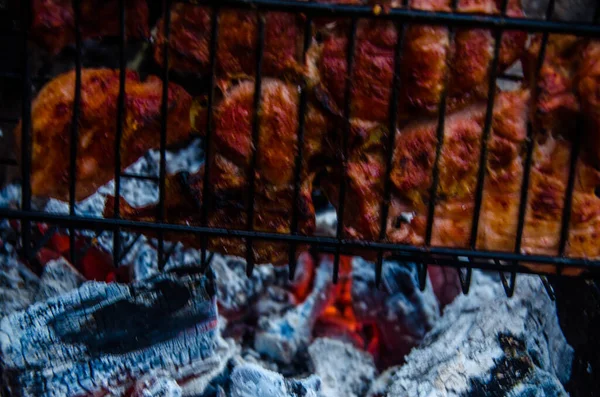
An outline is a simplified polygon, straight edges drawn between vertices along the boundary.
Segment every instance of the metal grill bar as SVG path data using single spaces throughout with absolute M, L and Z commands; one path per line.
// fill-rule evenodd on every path
M 499 272 L 502 284 L 506 294 L 509 297 L 513 297 L 516 286 L 516 273 L 513 269 L 510 273 L 510 278 L 508 281 L 506 278 L 504 271 Z M 503 265 L 498 264 L 501 266 Z
M 255 180 L 255 175 L 256 171 L 259 146 L 260 122 L 260 114 L 262 82 L 262 71 L 263 55 L 265 43 L 265 26 L 264 15 L 258 13 L 257 18 L 258 28 L 256 62 L 256 70 L 254 96 L 254 102 L 252 129 L 252 141 L 254 146 L 252 151 L 251 160 L 249 171 L 249 195 L 247 213 L 247 230 L 251 232 L 254 228 Z M 249 238 L 246 241 L 246 259 L 247 263 L 246 270 L 248 277 L 252 275 L 254 264 L 253 240 Z
M 294 170 L 294 189 L 292 205 L 292 217 L 290 230 L 293 235 L 297 234 L 298 230 L 299 207 L 298 203 L 300 194 L 301 182 L 301 176 L 303 169 L 304 141 L 305 123 L 307 107 L 307 98 L 306 79 L 304 78 L 301 83 L 300 90 L 300 95 L 298 113 L 298 132 L 297 137 L 298 147 L 295 159 Z M 304 39 L 303 46 L 302 61 L 306 63 L 306 54 L 312 41 L 312 18 L 308 15 L 304 26 Z M 292 243 L 289 248 L 289 279 L 293 281 L 297 265 L 296 250 L 297 246 Z
M 162 86 L 161 120 L 160 143 L 159 185 L 159 199 L 157 219 L 161 222 L 164 221 L 165 213 L 165 191 L 166 169 L 166 153 L 167 131 L 168 108 L 169 92 L 169 41 L 170 31 L 171 9 L 171 0 L 165 0 L 164 5 L 164 21 L 165 39 L 163 51 Z M 159 270 L 162 270 L 164 265 L 164 236 L 162 232 L 158 232 L 158 264 Z
M 432 173 L 432 183 L 429 194 L 429 198 L 425 242 L 426 247 L 431 245 L 435 213 L 435 208 L 437 200 L 437 194 L 439 183 L 439 164 L 444 144 L 446 108 L 449 78 L 449 71 L 450 65 L 451 49 L 455 36 L 455 26 L 450 26 L 448 30 L 448 35 L 449 45 L 446 55 L 445 64 L 446 68 L 445 72 L 443 89 L 441 93 L 438 111 L 438 122 L 436 134 L 437 143 L 434 163 Z M 419 288 L 424 289 L 427 275 L 427 264 L 423 262 L 420 275 L 421 283 Z M 456 12 L 457 6 L 457 0 L 452 0 L 452 10 Z M 459 268 L 459 276 L 462 275 Z
M 562 215 L 561 230 L 559 244 L 559 255 L 564 257 L 569 236 L 570 223 L 572 211 L 572 205 L 573 195 L 576 177 L 577 165 L 580 154 L 583 128 L 581 119 L 577 122 L 578 126 L 572 145 L 569 169 L 569 175 L 565 194 L 564 205 Z M 560 267 L 558 267 L 556 271 L 560 272 Z
M 521 251 L 524 229 L 527 211 L 529 188 L 533 159 L 533 152 L 535 145 L 534 128 L 530 119 L 527 124 L 527 130 L 526 153 L 521 190 L 517 230 L 514 254 L 519 254 Z M 544 32 L 541 39 L 540 48 L 535 69 L 534 81 L 538 81 L 542 66 L 544 62 L 549 36 L 547 32 Z M 554 12 L 555 0 L 550 0 L 547 7 L 545 16 L 546 20 L 550 19 Z M 534 83 L 532 97 L 533 101 L 535 101 L 537 89 L 537 84 Z M 514 268 L 511 274 L 511 278 L 514 274 L 514 282 L 516 285 L 516 276 Z M 518 262 L 514 262 L 513 265 L 518 267 Z M 532 106 L 537 106 L 534 102 Z
M 340 179 L 339 201 L 339 207 L 336 232 L 336 239 L 341 239 L 343 232 L 346 192 L 347 161 L 348 151 L 348 137 L 351 132 L 351 114 L 352 76 L 354 63 L 356 35 L 358 21 L 355 17 L 351 21 L 350 33 L 348 42 L 346 66 L 346 81 L 344 97 L 344 129 L 342 139 L 342 151 L 341 155 L 342 165 L 342 175 Z M 335 251 L 333 271 L 333 280 L 334 284 L 338 282 L 340 254 L 339 249 Z
M 444 144 L 444 139 L 447 95 L 449 79 L 449 71 L 451 59 L 451 49 L 455 36 L 455 29 L 451 26 L 448 31 L 448 37 L 449 43 L 445 58 L 445 67 L 444 86 L 441 93 L 438 111 L 438 123 L 436 133 L 436 137 L 437 141 L 435 157 L 432 173 L 432 184 L 430 190 L 428 208 L 425 243 L 428 247 L 431 243 L 434 220 L 435 208 L 437 198 L 437 193 L 439 182 L 439 165 L 441 154 Z M 452 9 L 456 10 L 457 0 L 453 0 Z
M 561 233 L 559 243 L 559 255 L 564 256 L 566 252 L 566 248 L 569 238 L 569 233 L 572 210 L 573 195 L 576 178 L 578 160 L 579 160 L 583 135 L 585 133 L 584 122 L 581 117 L 577 122 L 576 134 L 573 141 L 570 161 L 569 176 L 566 191 L 562 216 Z M 598 23 L 600 19 L 600 5 L 598 5 L 594 17 L 594 22 Z M 561 273 L 561 268 L 560 265 L 557 269 L 557 273 Z
M 216 7 L 212 8 L 211 31 L 210 54 L 209 64 L 210 70 L 210 84 L 207 99 L 207 118 L 205 140 L 205 156 L 204 165 L 202 205 L 201 206 L 201 225 L 207 226 L 208 208 L 209 180 L 211 160 L 211 145 L 213 130 L 213 109 L 216 74 L 216 57 L 219 29 L 220 8 Z M 201 267 L 203 274 L 206 270 L 209 263 L 207 260 L 207 251 L 208 239 L 203 235 L 201 246 Z
M 386 168 L 384 184 L 384 197 L 381 206 L 381 215 L 379 241 L 385 241 L 387 234 L 387 225 L 388 219 L 392 185 L 391 176 L 393 165 L 393 159 L 395 148 L 395 138 L 397 126 L 398 112 L 398 101 L 400 80 L 399 71 L 400 63 L 402 56 L 402 49 L 406 32 L 406 28 L 398 23 L 395 25 L 398 37 L 394 52 L 394 70 L 392 84 L 392 88 L 389 113 L 390 112 L 389 126 L 386 159 Z M 383 251 L 378 251 L 375 273 L 376 285 L 380 286 L 383 264 Z
M 5 166 L 16 166 L 18 165 L 18 161 L 15 159 L 0 159 L 0 165 Z
M 77 151 L 79 142 L 78 133 L 81 99 L 81 32 L 80 21 L 81 17 L 80 0 L 73 0 L 72 3 L 74 14 L 75 42 L 76 46 L 75 63 L 76 65 L 73 110 L 70 139 L 69 192 L 69 215 L 75 215 L 76 193 L 77 167 Z M 75 231 L 73 227 L 69 228 L 70 248 L 70 257 L 71 261 L 76 262 L 75 236 Z
M 560 265 L 566 268 L 584 268 L 593 273 L 600 272 L 600 260 L 594 260 L 583 258 L 573 258 L 556 256 L 521 254 L 491 251 L 475 251 L 471 250 L 440 247 L 425 247 L 409 246 L 390 243 L 353 240 L 339 240 L 331 237 L 305 236 L 233 229 L 217 228 L 153 222 L 134 221 L 123 219 L 103 218 L 75 215 L 45 213 L 34 211 L 16 210 L 5 208 L 0 208 L 0 217 L 8 219 L 21 219 L 25 221 L 34 221 L 51 223 L 64 227 L 72 226 L 77 229 L 100 230 L 114 230 L 118 228 L 123 228 L 203 235 L 230 238 L 250 238 L 278 242 L 304 244 L 322 247 L 344 248 L 344 252 L 352 252 L 358 249 L 381 250 L 410 255 L 415 255 L 430 260 L 438 256 L 464 257 L 471 258 L 472 261 L 477 259 L 536 263 Z
M 488 91 L 485 121 L 481 140 L 479 166 L 473 216 L 472 221 L 470 241 L 469 247 L 474 250 L 476 248 L 481 210 L 482 204 L 486 170 L 487 170 L 488 146 L 493 118 L 494 107 L 496 91 L 496 85 L 500 52 L 503 30 L 500 28 L 494 32 L 494 50 L 493 57 L 489 72 Z M 461 273 L 460 274 L 463 291 L 466 295 L 469 291 L 472 273 L 472 269 L 468 266 L 464 285 Z M 508 0 L 503 0 L 501 8 L 501 15 L 506 15 Z
M 11 124 L 17 124 L 20 120 L 19 118 L 15 117 L 0 117 L 0 123 Z
M 117 107 L 117 117 L 115 143 L 115 158 L 114 209 L 114 217 L 120 219 L 120 203 L 121 179 L 125 174 L 121 172 L 121 145 L 123 130 L 123 122 L 125 114 L 125 108 L 126 72 L 125 47 L 126 43 L 125 24 L 125 7 L 124 0 L 119 0 L 119 23 L 120 27 L 119 36 L 119 93 Z M 121 246 L 120 237 L 121 239 L 120 230 L 117 229 L 113 236 L 113 262 L 115 267 L 118 267 L 121 257 L 120 250 Z
M 600 26 L 590 23 L 555 21 L 548 21 L 526 18 L 503 17 L 498 15 L 478 14 L 459 12 L 436 12 L 397 8 L 393 8 L 386 12 L 377 13 L 372 6 L 365 6 L 341 4 L 336 5 L 288 0 L 204 0 L 201 4 L 228 6 L 245 9 L 292 12 L 308 14 L 314 17 L 318 16 L 379 19 L 431 25 L 459 26 L 469 28 L 479 28 L 511 30 L 519 30 L 527 32 L 543 32 L 568 34 L 589 37 L 600 37 Z M 186 3 L 197 4 L 192 0 L 177 0 Z
M 158 183 L 157 182 L 159 181 L 159 177 L 155 176 L 148 175 L 144 175 L 125 173 L 120 173 L 120 177 L 123 178 L 127 178 L 140 180 L 144 180 L 154 182 Z
M 29 35 L 29 30 L 26 30 L 22 36 L 23 41 L 22 44 L 23 48 L 22 71 L 23 93 L 21 114 L 22 118 L 21 133 L 21 173 L 22 185 L 21 207 L 23 211 L 27 211 L 31 210 L 31 199 L 32 195 L 31 188 L 32 139 L 31 132 L 31 67 L 29 59 L 28 43 Z M 22 248 L 25 253 L 31 248 L 31 225 L 25 218 L 21 218 L 21 225 Z M 22 26 L 29 26 L 29 21 L 31 17 L 31 2 L 25 1 L 21 3 L 21 12 Z

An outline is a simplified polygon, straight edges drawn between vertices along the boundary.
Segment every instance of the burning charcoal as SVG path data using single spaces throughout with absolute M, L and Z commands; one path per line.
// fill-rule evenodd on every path
M 61 295 L 79 287 L 86 279 L 65 259 L 61 257 L 57 260 L 50 260 L 45 266 L 40 281 L 40 286 L 35 298 L 35 302 L 43 301 L 53 297 Z
M 39 286 L 39 278 L 23 264 L 15 258 L 8 256 L 4 256 L 0 258 L 0 318 L 1 318 L 15 311 L 24 309 L 32 303 Z
M 412 264 L 404 264 L 387 261 L 383 263 L 381 288 L 377 288 L 375 284 L 375 265 L 357 257 L 353 260 L 352 275 L 352 292 L 353 308 L 358 321 L 365 323 L 372 323 L 376 325 L 380 333 L 381 343 L 385 348 L 381 353 L 381 358 L 386 365 L 399 363 L 406 354 L 414 347 L 420 344 L 426 334 L 433 326 L 439 317 L 439 309 L 437 301 L 430 284 L 424 291 L 420 291 L 416 266 Z
M 270 286 L 261 297 L 260 297 L 255 306 L 256 314 L 258 318 L 271 317 L 281 317 L 286 312 L 298 304 L 294 294 L 281 287 L 274 286 Z
M 167 374 L 163 371 L 159 371 L 156 373 L 148 374 L 136 381 L 131 392 L 128 396 L 131 397 L 182 397 L 182 390 L 175 380 L 174 380 Z
M 293 379 L 285 379 L 281 374 L 267 370 L 255 364 L 248 363 L 235 368 L 231 377 L 231 386 L 230 391 L 231 397 L 326 397 L 321 390 L 321 382 L 320 378 L 314 375 L 304 379 L 299 380 Z
M 332 281 L 332 264 L 330 258 L 322 261 L 316 272 L 312 291 L 308 296 L 305 301 L 288 311 L 282 317 L 266 318 L 260 318 L 254 344 L 255 349 L 259 352 L 278 361 L 288 364 L 292 362 L 298 352 L 307 348 L 311 340 L 313 327 L 319 316 L 335 296 Z
M 248 309 L 251 302 L 257 299 L 260 294 L 270 285 L 275 281 L 275 274 L 273 266 L 269 265 L 255 267 L 250 278 L 246 276 L 246 263 L 241 259 L 234 257 L 227 257 L 215 254 L 211 262 L 211 269 L 216 273 L 216 287 L 219 306 L 224 315 L 239 313 Z
M 476 271 L 469 296 L 462 295 L 446 307 L 444 314 L 433 329 L 428 333 L 422 345 L 411 352 L 406 359 L 406 363 L 392 374 L 386 374 L 391 380 L 386 391 L 382 386 L 386 382 L 377 382 L 379 387 L 370 393 L 370 397 L 389 395 L 408 396 L 479 396 L 484 395 L 524 397 L 529 396 L 567 396 L 562 384 L 570 378 L 573 350 L 567 343 L 559 326 L 554 303 L 547 297 L 539 278 L 523 275 L 518 278 L 517 288 L 513 298 L 507 298 L 499 281 Z
M 102 389 L 129 387 L 135 380 L 152 370 L 163 369 L 177 381 L 210 373 L 222 364 L 217 354 L 220 348 L 217 327 L 217 312 L 212 278 L 200 275 L 176 276 L 172 274 L 163 274 L 146 282 L 129 285 L 99 282 L 87 282 L 74 291 L 31 306 L 27 310 L 14 313 L 0 320 L 0 350 L 5 371 L 4 377 L 12 395 L 58 396 L 92 394 Z
M 313 279 L 315 268 L 315 264 L 313 258 L 308 252 L 303 252 L 298 258 L 293 281 L 289 279 L 289 266 L 281 266 L 275 267 L 276 281 L 276 285 L 283 287 L 293 292 L 298 300 L 303 301 L 310 292 L 312 279 Z
M 361 397 L 365 395 L 368 390 L 371 383 L 375 378 L 377 372 L 372 357 L 366 352 L 356 349 L 353 345 L 339 341 L 327 338 L 319 338 L 312 343 L 308 349 L 309 355 L 316 374 L 322 379 L 323 387 L 323 395 L 330 397 L 344 396 L 347 397 Z

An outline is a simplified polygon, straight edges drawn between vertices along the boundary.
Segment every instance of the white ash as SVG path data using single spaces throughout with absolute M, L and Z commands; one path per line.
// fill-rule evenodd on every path
M 415 264 L 383 261 L 381 286 L 377 287 L 375 277 L 375 264 L 366 261 L 356 256 L 352 263 L 352 294 L 353 308 L 358 321 L 377 324 L 382 343 L 386 348 L 384 353 L 386 364 L 398 364 L 411 349 L 421 343 L 426 334 L 434 325 L 439 318 L 439 305 L 429 279 L 424 291 L 420 291 L 417 268 Z
M 275 280 L 275 271 L 272 265 L 263 265 L 254 267 L 251 278 L 246 276 L 246 262 L 240 258 L 229 256 L 223 256 L 215 253 L 210 264 L 211 268 L 216 274 L 216 281 L 217 296 L 220 309 L 228 313 L 239 313 L 247 310 L 251 305 L 268 286 L 273 284 Z
M 315 235 L 320 236 L 335 237 L 336 233 L 337 221 L 337 214 L 336 210 L 332 207 L 328 208 L 328 209 L 316 214 L 315 221 L 316 222 Z
M 225 371 L 228 364 L 232 358 L 239 354 L 240 350 L 239 346 L 230 338 L 224 339 L 219 336 L 215 339 L 214 354 L 210 357 L 202 361 L 193 361 L 185 368 L 178 368 L 178 372 L 182 375 L 176 377 L 178 384 L 182 387 L 183 396 L 198 396 L 203 394 L 213 380 Z
M 165 155 L 166 163 L 166 173 L 169 174 L 181 171 L 195 172 L 199 169 L 203 161 L 203 144 L 201 139 L 196 139 L 186 147 L 175 152 L 167 151 Z M 135 207 L 151 204 L 158 201 L 158 186 L 155 182 L 135 178 L 121 177 L 121 196 L 130 204 Z M 106 196 L 115 194 L 114 179 L 98 189 L 96 193 L 76 204 L 75 213 L 79 215 L 102 217 Z M 160 168 L 160 152 L 156 150 L 151 150 L 126 169 L 126 173 L 136 175 L 158 177 Z M 50 199 L 44 211 L 54 213 L 68 213 L 68 203 L 58 200 Z
M 244 347 L 239 358 L 242 361 L 238 362 L 239 366 L 242 363 L 251 363 L 259 365 L 264 368 L 271 371 L 281 373 L 280 369 L 276 362 L 266 359 L 266 360 L 261 357 L 260 353 L 249 347 Z
M 182 397 L 182 389 L 172 377 L 167 373 L 163 371 L 157 371 L 145 375 L 136 381 L 131 392 L 130 397 Z
M 350 344 L 337 340 L 326 338 L 318 338 L 308 348 L 309 357 L 315 374 L 321 378 L 322 382 L 323 395 L 327 397 L 343 396 L 348 397 L 361 397 L 365 395 L 371 383 L 375 379 L 377 372 L 372 356 Z
M 332 278 L 333 266 L 330 258 L 324 258 L 317 268 L 312 290 L 305 301 L 288 311 L 281 317 L 259 319 L 254 344 L 254 348 L 259 352 L 277 361 L 287 364 L 291 363 L 296 357 L 297 353 L 306 349 L 312 338 L 312 331 L 316 320 L 333 298 Z
M 0 258 L 0 318 L 27 307 L 34 302 L 35 296 L 39 286 L 39 277 L 35 274 L 26 266 L 13 256 L 3 255 Z
M 378 397 L 389 396 L 388 392 L 391 386 L 395 379 L 396 374 L 400 371 L 401 365 L 397 366 L 393 366 L 388 368 L 383 372 L 374 380 L 372 382 L 368 391 L 366 395 L 368 397 Z
M 138 234 L 127 232 L 121 232 L 121 251 L 136 241 L 122 259 L 122 263 L 133 264 L 133 280 L 143 280 L 159 273 L 157 263 L 156 243 L 152 244 L 152 240 Z M 186 147 L 173 152 L 166 151 L 166 173 L 174 173 L 180 171 L 196 172 L 203 163 L 203 143 L 202 139 L 196 139 Z M 133 206 L 142 206 L 158 202 L 158 185 L 151 181 L 121 177 L 121 197 Z M 83 216 L 102 217 L 106 196 L 114 194 L 114 180 L 99 188 L 95 194 L 76 204 L 75 213 Z M 125 170 L 130 174 L 159 177 L 160 152 L 152 149 Z M 197 250 L 185 249 L 182 244 L 177 244 L 165 266 L 197 265 L 199 261 L 199 254 Z M 0 208 L 20 208 L 21 188 L 19 184 L 13 183 L 0 190 Z M 68 214 L 68 203 L 50 198 L 42 207 L 36 206 L 35 199 L 32 204 L 34 209 L 46 212 Z M 108 252 L 113 252 L 113 232 L 106 231 L 97 236 L 90 230 L 77 230 L 80 234 L 90 237 L 97 237 L 98 244 Z M 165 242 L 165 252 L 170 251 L 171 243 Z
M 232 373 L 230 393 L 231 397 L 326 397 L 321 390 L 321 381 L 317 376 L 313 375 L 303 379 L 285 379 L 281 374 L 267 370 L 256 364 L 246 363 L 235 368 Z
M 56 260 L 51 260 L 44 265 L 44 269 L 40 278 L 40 283 L 39 288 L 35 296 L 35 301 L 38 302 L 61 295 L 79 287 L 82 283 L 86 281 L 84 277 L 65 259 L 62 257 Z
M 500 283 L 476 270 L 473 275 L 473 285 L 468 296 L 461 295 L 445 309 L 444 315 L 427 335 L 422 345 L 415 349 L 407 356 L 405 364 L 392 374 L 386 374 L 386 382 L 376 382 L 377 386 L 370 392 L 369 397 L 389 395 L 428 397 L 476 396 L 484 394 L 503 395 L 516 397 L 537 396 L 567 396 L 562 384 L 569 380 L 573 350 L 567 343 L 559 326 L 555 306 L 545 293 L 540 280 L 536 277 L 523 275 L 519 277 L 514 297 L 507 298 Z M 390 385 L 387 390 L 380 390 L 385 383 Z
M 3 367 L 6 371 L 4 377 L 11 394 L 17 396 L 55 396 L 88 394 L 104 389 L 127 387 L 144 374 L 156 369 L 164 369 L 176 380 L 213 373 L 221 365 L 221 358 L 217 354 L 218 340 L 216 304 L 208 278 L 198 275 L 179 277 L 172 275 L 162 275 L 146 282 L 129 285 L 88 282 L 72 292 L 32 305 L 26 310 L 13 313 L 0 321 L 0 347 Z
M 268 317 L 280 317 L 293 308 L 298 304 L 297 300 L 294 294 L 287 289 L 277 286 L 269 286 L 256 302 L 254 306 L 257 318 Z
M 20 207 L 21 200 L 22 194 L 21 188 L 19 184 L 9 184 L 0 190 L 0 208 L 16 208 Z

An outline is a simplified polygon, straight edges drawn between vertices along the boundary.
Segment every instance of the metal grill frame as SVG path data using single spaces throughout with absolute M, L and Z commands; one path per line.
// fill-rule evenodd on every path
M 560 251 L 558 256 L 521 254 L 521 248 L 533 150 L 532 127 L 529 121 L 515 252 L 501 252 L 478 250 L 475 246 L 483 193 L 487 152 L 495 97 L 500 40 L 504 31 L 511 30 L 542 33 L 542 42 L 537 65 L 538 75 L 544 60 L 549 34 L 555 33 L 600 38 L 600 3 L 595 13 L 595 23 L 577 23 L 552 20 L 555 0 L 549 1 L 544 19 L 513 18 L 506 16 L 508 0 L 503 0 L 500 15 L 476 15 L 457 12 L 454 0 L 452 12 L 436 12 L 413 10 L 406 7 L 410 0 L 402 0 L 403 8 L 384 10 L 377 6 L 335 5 L 289 0 L 220 0 L 178 1 L 211 7 L 214 16 L 223 8 L 241 8 L 259 12 L 280 11 L 305 14 L 303 60 L 310 45 L 312 20 L 317 17 L 344 17 L 351 21 L 347 54 L 347 75 L 352 76 L 357 23 L 361 19 L 375 19 L 393 21 L 398 31 L 398 40 L 394 53 L 394 72 L 389 125 L 392 132 L 395 128 L 397 117 L 398 86 L 401 82 L 398 71 L 401 60 L 405 29 L 408 24 L 446 25 L 451 39 L 456 28 L 486 28 L 493 33 L 495 44 L 489 80 L 486 114 L 482 138 L 470 244 L 468 249 L 432 247 L 431 242 L 435 204 L 439 179 L 439 162 L 444 135 L 446 92 L 445 86 L 440 101 L 437 132 L 438 137 L 428 211 L 425 247 L 394 244 L 385 241 L 391 189 L 391 174 L 393 150 L 388 150 L 387 156 L 380 236 L 378 242 L 343 239 L 343 225 L 346 182 L 341 180 L 336 237 L 305 236 L 298 233 L 298 207 L 293 205 L 290 235 L 255 231 L 253 227 L 254 197 L 254 175 L 258 146 L 261 75 L 265 25 L 263 18 L 258 18 L 258 35 L 252 132 L 254 147 L 251 163 L 248 223 L 245 230 L 207 227 L 207 205 L 201 205 L 201 227 L 165 223 L 165 198 L 167 110 L 169 71 L 169 45 L 171 0 L 164 0 L 163 9 L 165 34 L 162 96 L 159 177 L 132 175 L 121 171 L 120 147 L 125 109 L 125 69 L 126 65 L 125 0 L 119 0 L 119 55 L 120 69 L 118 105 L 118 116 L 116 121 L 114 217 L 109 219 L 80 216 L 75 213 L 76 168 L 79 108 L 81 93 L 82 45 L 80 26 L 80 0 L 72 0 L 75 19 L 76 75 L 75 95 L 70 143 L 69 215 L 32 211 L 31 172 L 32 141 L 31 130 L 31 85 L 41 77 L 33 77 L 29 56 L 29 41 L 30 1 L 21 2 L 21 27 L 0 33 L 20 36 L 23 48 L 22 73 L 3 73 L 0 78 L 22 79 L 23 94 L 21 114 L 22 125 L 21 158 L 22 201 L 20 210 L 0 208 L 0 218 L 20 220 L 23 252 L 31 254 L 31 222 L 45 222 L 53 225 L 52 234 L 59 227 L 68 229 L 71 240 L 71 260 L 75 260 L 77 254 L 74 242 L 76 230 L 112 231 L 114 235 L 113 264 L 118 265 L 130 247 L 121 247 L 121 229 L 137 229 L 157 232 L 159 268 L 166 262 L 164 251 L 164 234 L 170 232 L 197 234 L 201 239 L 201 269 L 206 271 L 212 255 L 207 255 L 207 242 L 210 237 L 246 238 L 248 275 L 252 272 L 254 264 L 252 245 L 255 239 L 289 243 L 290 278 L 294 275 L 296 264 L 296 249 L 298 245 L 309 245 L 314 251 L 334 253 L 334 282 L 338 277 L 340 254 L 351 254 L 357 250 L 377 251 L 376 278 L 380 280 L 384 252 L 391 253 L 392 257 L 418 263 L 421 288 L 425 287 L 427 264 L 456 267 L 459 272 L 464 293 L 468 292 L 473 268 L 498 271 L 507 295 L 513 295 L 517 273 L 540 274 L 548 291 L 552 296 L 552 288 L 543 274 L 562 274 L 566 268 L 585 269 L 583 277 L 600 278 L 600 261 L 565 257 L 565 249 L 568 239 L 576 166 L 579 155 L 582 129 L 575 135 L 560 236 Z M 144 222 L 122 219 L 119 212 L 121 178 L 136 178 L 156 181 L 159 186 L 159 211 L 156 222 Z M 210 82 L 208 96 L 208 113 L 204 146 L 205 151 L 204 198 L 208 195 L 213 113 L 219 18 L 212 18 L 210 46 Z M 350 120 L 350 94 L 352 79 L 348 77 L 345 92 L 342 161 L 345 170 Z M 303 142 L 305 114 L 307 107 L 306 82 L 300 82 L 298 141 Z M 295 160 L 294 203 L 298 200 L 300 189 L 303 145 L 299 145 Z M 555 265 L 556 272 L 546 273 L 524 266 L 522 262 Z M 0 159 L 0 166 L 18 166 L 17 159 Z M 389 134 L 388 147 L 393 148 L 395 134 Z M 15 123 L 19 120 L 1 118 L 0 122 Z M 511 80 L 520 80 L 519 76 L 504 76 Z

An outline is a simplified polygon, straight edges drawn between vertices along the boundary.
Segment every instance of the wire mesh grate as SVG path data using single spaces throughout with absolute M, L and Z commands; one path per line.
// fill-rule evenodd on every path
M 126 95 L 126 29 L 125 0 L 119 0 L 119 88 L 115 146 L 114 216 L 110 218 L 94 218 L 76 214 L 76 190 L 77 146 L 81 96 L 82 42 L 80 25 L 80 0 L 73 0 L 75 35 L 75 96 L 70 136 L 69 213 L 65 215 L 39 212 L 32 210 L 31 167 L 32 159 L 31 107 L 32 85 L 35 81 L 47 81 L 47 77 L 33 76 L 29 56 L 29 34 L 27 30 L 14 30 L 9 34 L 21 36 L 23 49 L 21 73 L 4 73 L 0 77 L 21 80 L 23 89 L 21 116 L 22 130 L 20 159 L 0 159 L 0 165 L 11 167 L 21 164 L 22 199 L 20 209 L 0 208 L 0 218 L 21 220 L 22 245 L 25 251 L 37 251 L 31 241 L 31 223 L 46 222 L 68 230 L 72 242 L 79 228 L 113 231 L 113 259 L 117 266 L 131 247 L 121 247 L 121 229 L 149 230 L 158 236 L 158 256 L 161 269 L 165 262 L 164 236 L 168 233 L 185 233 L 198 235 L 201 240 L 201 266 L 205 271 L 212 257 L 207 253 L 209 238 L 220 237 L 245 239 L 247 258 L 247 273 L 251 274 L 255 261 L 252 248 L 255 241 L 262 240 L 285 243 L 289 246 L 290 278 L 295 274 L 297 247 L 308 245 L 314 250 L 334 254 L 334 281 L 339 275 L 340 256 L 370 250 L 376 255 L 376 280 L 380 281 L 384 253 L 395 259 L 414 261 L 419 265 L 420 287 L 425 287 L 428 264 L 456 267 L 459 274 L 463 291 L 468 292 L 473 268 L 499 271 L 507 296 L 514 292 L 517 273 L 547 274 L 563 272 L 566 268 L 583 269 L 585 277 L 597 277 L 600 273 L 600 261 L 566 256 L 577 163 L 580 157 L 582 124 L 575 135 L 561 222 L 558 255 L 538 255 L 521 253 L 534 150 L 533 127 L 529 120 L 525 143 L 524 168 L 518 213 L 516 240 L 513 252 L 484 251 L 476 247 L 488 157 L 488 145 L 492 128 L 497 79 L 521 81 L 520 75 L 498 73 L 501 40 L 505 31 L 514 30 L 543 34 L 535 72 L 538 77 L 544 60 L 550 34 L 564 34 L 600 38 L 600 24 L 553 20 L 554 0 L 549 1 L 545 19 L 515 18 L 507 15 L 508 0 L 503 0 L 498 15 L 474 15 L 458 11 L 455 0 L 451 12 L 412 10 L 405 1 L 401 7 L 382 10 L 381 6 L 334 5 L 311 1 L 271 0 L 208 0 L 199 2 L 199 6 L 209 7 L 213 16 L 210 27 L 209 61 L 210 79 L 207 98 L 208 110 L 213 109 L 216 99 L 216 53 L 218 49 L 220 11 L 227 7 L 251 10 L 258 15 L 252 136 L 253 148 L 250 164 L 246 229 L 232 229 L 208 226 L 208 205 L 200 206 L 200 225 L 193 226 L 167 223 L 165 214 L 167 129 L 169 66 L 169 42 L 172 2 L 168 0 L 163 4 L 165 41 L 163 51 L 159 176 L 136 175 L 122 171 L 121 154 Z M 346 179 L 340 178 L 338 220 L 335 237 L 304 235 L 299 232 L 299 201 L 303 168 L 303 145 L 299 144 L 295 154 L 290 233 L 286 234 L 254 230 L 256 172 L 259 135 L 263 55 L 265 46 L 265 14 L 274 10 L 305 15 L 302 43 L 302 60 L 306 59 L 312 38 L 311 33 L 315 18 L 328 17 L 349 19 L 343 114 L 343 132 L 340 152 L 343 171 L 347 168 L 348 142 L 351 126 L 351 101 L 358 25 L 361 20 L 393 21 L 397 35 L 393 58 L 393 73 L 389 115 L 385 174 L 377 241 L 349 239 L 344 236 L 346 197 Z M 439 181 L 439 170 L 445 131 L 448 73 L 447 69 L 437 115 L 437 141 L 427 213 L 424 246 L 399 245 L 386 240 L 391 190 L 391 180 L 398 113 L 398 92 L 402 82 L 399 75 L 406 26 L 420 24 L 448 27 L 450 43 L 457 28 L 486 29 L 493 33 L 494 45 L 489 75 L 487 100 L 479 154 L 474 206 L 468 249 L 431 246 Z M 120 211 L 121 178 L 134 178 L 157 182 L 160 187 L 157 222 L 133 221 L 122 217 Z M 203 179 L 203 198 L 208 196 L 214 120 L 213 111 L 208 111 L 204 142 L 205 164 Z M 297 131 L 298 141 L 303 142 L 308 99 L 306 79 L 299 82 L 298 120 Z M 31 18 L 30 2 L 22 2 L 22 25 Z M 553 265 L 555 270 L 534 269 L 526 263 Z M 1 122 L 16 124 L 19 120 L 2 117 Z M 78 254 L 71 243 L 72 259 Z M 447 67 L 450 61 L 449 51 L 445 58 Z

